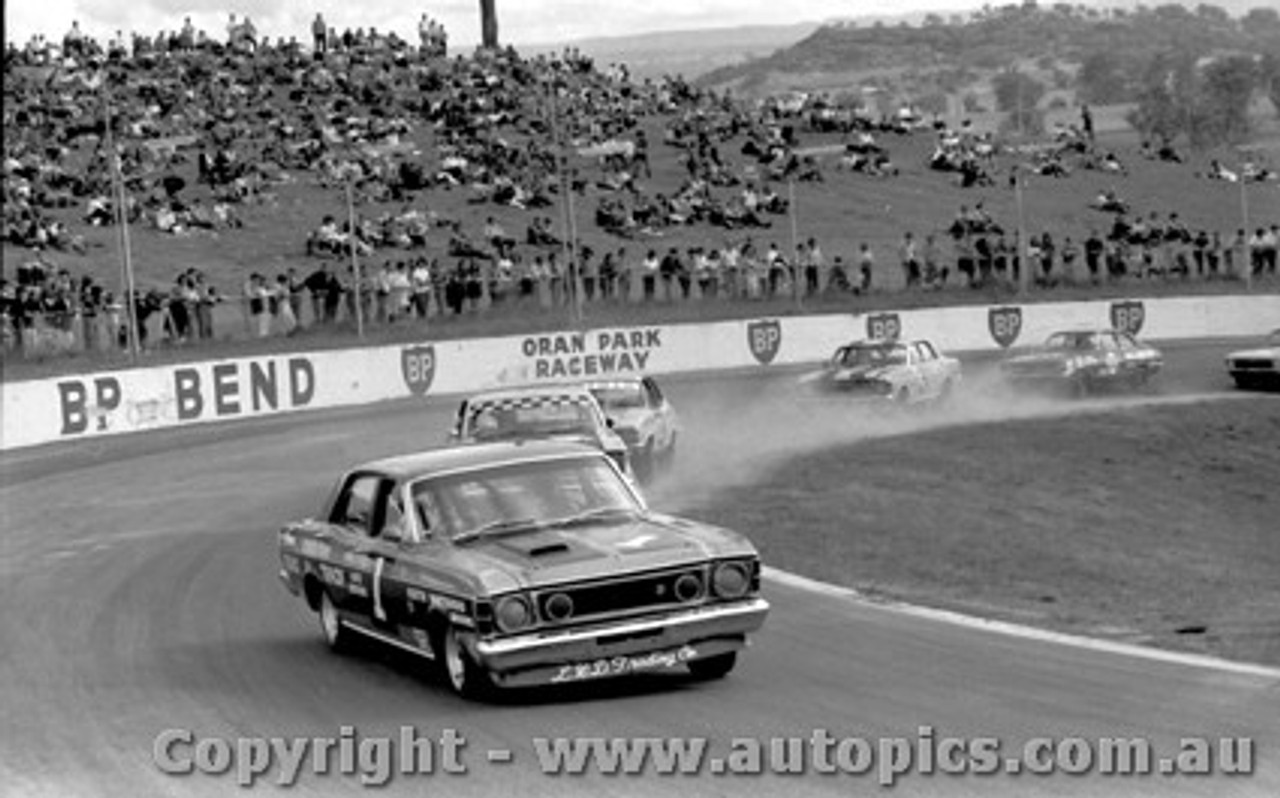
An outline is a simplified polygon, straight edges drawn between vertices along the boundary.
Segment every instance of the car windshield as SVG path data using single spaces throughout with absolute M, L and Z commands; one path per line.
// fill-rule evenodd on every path
M 907 359 L 905 350 L 902 346 L 893 344 L 864 344 L 844 347 L 837 352 L 836 360 L 839 365 L 845 367 L 899 365 L 906 363 Z
M 524 404 L 506 402 L 473 404 L 470 409 L 467 427 L 471 438 L 488 441 L 551 435 L 594 435 L 597 431 L 597 421 L 591 405 L 584 401 L 559 401 L 548 399 L 544 401 L 535 400 Z
M 605 410 L 644 407 L 646 400 L 643 386 L 638 383 L 619 382 L 613 383 L 591 385 L 590 391 Z
M 528 461 L 419 480 L 410 487 L 420 525 L 430 534 L 442 535 L 458 542 L 488 535 L 516 533 L 558 524 L 569 524 L 583 517 L 603 519 L 613 516 L 625 518 L 643 511 L 643 506 L 604 456 L 576 457 Z
M 1093 333 L 1080 333 L 1055 333 L 1046 340 L 1045 348 L 1059 350 L 1090 350 L 1096 348 Z

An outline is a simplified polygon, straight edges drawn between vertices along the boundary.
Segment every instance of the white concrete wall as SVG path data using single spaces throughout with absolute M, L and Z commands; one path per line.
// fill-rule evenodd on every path
M 1280 327 L 1280 294 L 933 308 L 904 311 L 743 320 L 701 324 L 662 325 L 539 334 L 221 360 L 0 384 L 0 449 L 14 449 L 52 442 L 320 408 L 357 405 L 416 395 L 461 393 L 505 385 L 622 373 L 668 374 L 802 364 L 824 360 L 837 346 L 855 338 L 889 335 L 931 339 L 945 351 L 984 351 L 1039 341 L 1051 332 L 1062 328 L 1123 326 L 1150 340 L 1261 335 Z

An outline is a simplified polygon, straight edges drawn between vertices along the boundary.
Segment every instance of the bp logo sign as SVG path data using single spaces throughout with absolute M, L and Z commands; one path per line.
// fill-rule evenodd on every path
M 747 332 L 749 348 L 754 358 L 762 365 L 767 365 L 774 360 L 780 348 L 782 331 L 779 320 L 749 322 L 747 326 Z
M 1110 306 L 1110 319 L 1112 327 L 1117 330 L 1126 332 L 1132 335 L 1137 335 L 1142 329 L 1145 319 L 1145 310 L 1142 302 L 1137 300 L 1113 302 Z
M 419 396 L 425 395 L 431 386 L 435 373 L 436 359 L 433 345 L 420 345 L 401 349 L 401 363 L 402 375 L 406 385 L 412 394 Z
M 902 335 L 902 322 L 898 313 L 882 313 L 868 316 L 866 323 L 866 336 L 870 339 L 877 339 L 896 340 Z
M 1008 348 L 1018 339 L 1022 326 L 1022 308 L 1014 306 L 1005 306 L 989 308 L 988 321 L 989 331 L 994 341 L 1003 348 Z

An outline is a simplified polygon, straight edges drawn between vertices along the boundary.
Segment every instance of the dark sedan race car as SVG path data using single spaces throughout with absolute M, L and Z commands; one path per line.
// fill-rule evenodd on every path
M 1042 345 L 1007 358 L 999 364 L 1002 375 L 1011 384 L 1018 387 L 1060 391 L 1079 397 L 1106 390 L 1135 389 L 1148 386 L 1164 365 L 1161 351 L 1139 341 L 1127 332 L 1106 329 L 1094 330 L 1055 331 Z
M 437 663 L 454 692 L 471 697 L 488 694 L 493 688 L 561 684 L 648 672 L 687 669 L 695 678 L 721 678 L 732 669 L 750 634 L 762 626 L 770 606 L 760 594 L 760 562 L 754 545 L 735 532 L 653 512 L 613 461 L 597 449 L 570 442 L 528 441 L 461 446 L 381 460 L 356 467 L 340 477 L 319 516 L 287 524 L 278 533 L 281 581 L 318 614 L 322 634 L 332 649 L 346 648 L 356 634 L 417 653 Z

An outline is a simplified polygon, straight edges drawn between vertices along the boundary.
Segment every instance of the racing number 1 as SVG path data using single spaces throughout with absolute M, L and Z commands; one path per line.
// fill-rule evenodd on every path
M 375 557 L 372 583 L 373 615 L 376 620 L 386 622 L 386 616 L 385 610 L 382 604 L 381 586 L 382 576 L 386 560 L 381 557 Z

